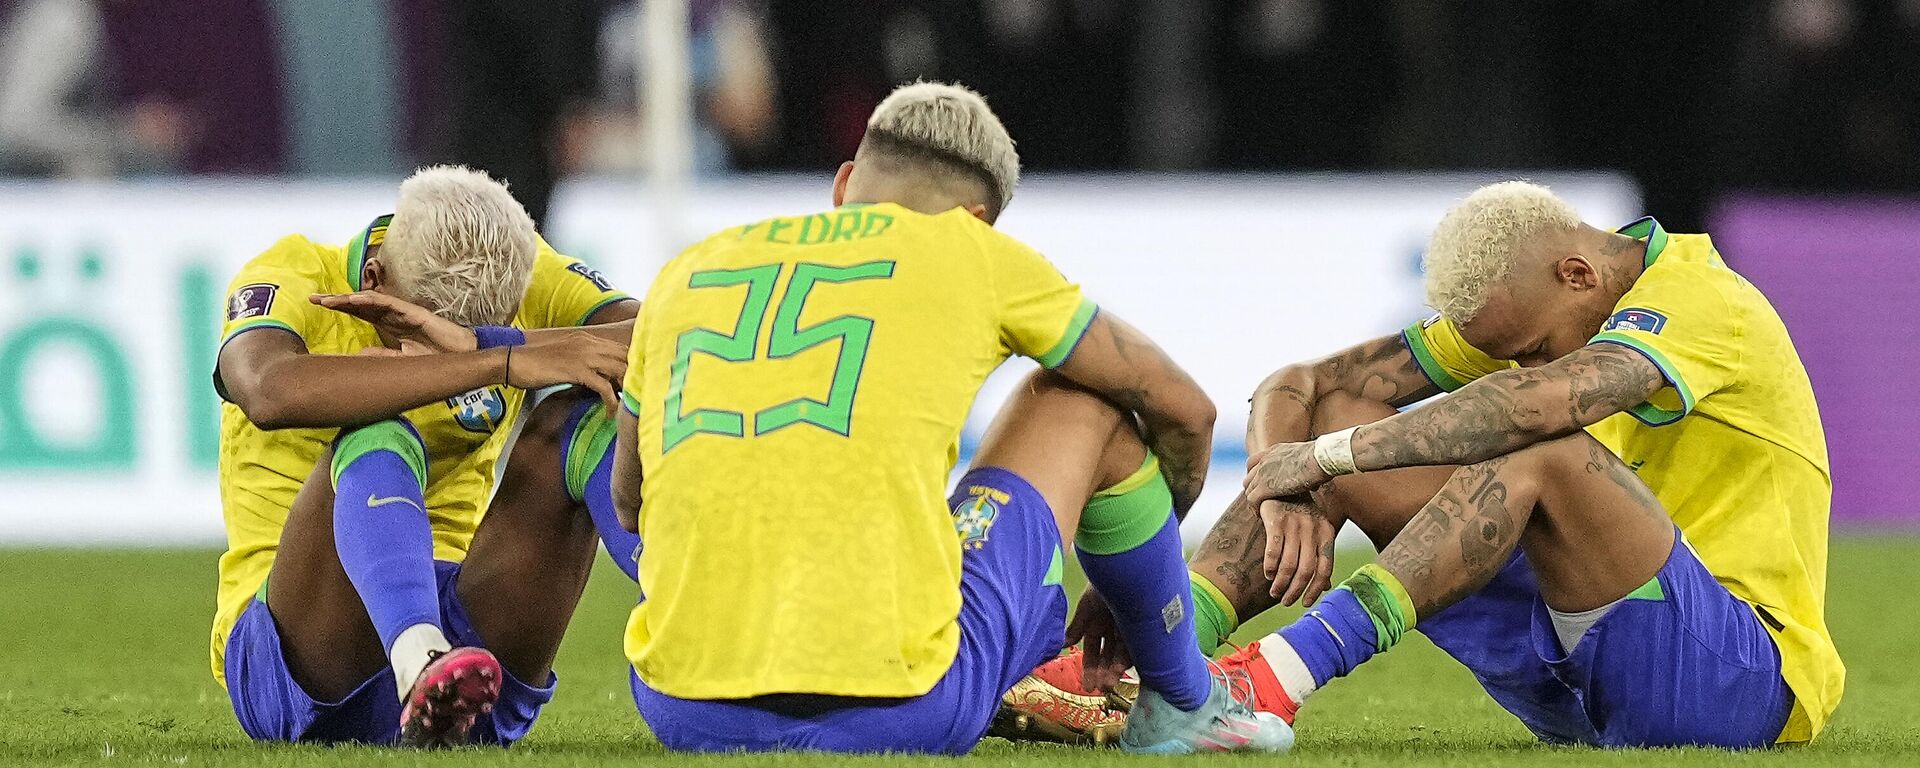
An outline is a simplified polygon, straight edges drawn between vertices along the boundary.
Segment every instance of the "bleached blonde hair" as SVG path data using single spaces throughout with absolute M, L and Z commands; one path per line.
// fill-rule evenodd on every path
M 991 213 L 997 215 L 1011 200 L 1019 177 L 1020 163 L 1012 138 L 980 94 L 962 85 L 933 82 L 917 82 L 896 88 L 875 109 L 869 120 L 861 151 L 871 148 L 906 158 L 958 169 L 984 185 L 994 198 L 988 202 Z
M 394 214 L 377 257 L 386 265 L 399 293 L 462 325 L 506 324 L 516 314 L 529 286 L 537 248 L 537 236 L 532 218 L 504 185 L 481 172 L 457 165 L 438 165 L 420 169 L 401 184 Z
M 1454 323 L 1467 323 L 1486 305 L 1490 292 L 1508 278 L 1515 260 L 1514 250 L 1521 241 L 1544 232 L 1572 232 L 1583 225 L 1575 209 L 1543 186 L 1525 181 L 1508 181 L 1480 187 L 1447 212 L 1435 228 L 1423 259 L 1428 304 Z

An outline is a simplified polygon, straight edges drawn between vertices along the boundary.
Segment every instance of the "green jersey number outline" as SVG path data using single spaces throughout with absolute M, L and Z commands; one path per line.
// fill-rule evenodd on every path
M 852 409 L 874 328 L 872 318 L 844 314 L 801 329 L 798 322 L 808 298 L 818 284 L 892 278 L 895 261 L 874 261 L 843 267 L 799 262 L 777 307 L 768 342 L 767 359 L 784 359 L 838 339 L 841 347 L 825 401 L 802 396 L 754 413 L 754 435 L 761 435 L 806 422 L 843 436 L 850 435 Z M 741 269 L 694 272 L 687 286 L 693 289 L 747 285 L 747 294 L 731 335 L 706 328 L 691 328 L 678 336 L 663 419 L 663 454 L 699 432 L 744 437 L 745 415 L 737 411 L 705 408 L 681 414 L 692 354 L 699 351 L 729 362 L 747 362 L 755 359 L 760 333 L 783 264 L 772 264 Z

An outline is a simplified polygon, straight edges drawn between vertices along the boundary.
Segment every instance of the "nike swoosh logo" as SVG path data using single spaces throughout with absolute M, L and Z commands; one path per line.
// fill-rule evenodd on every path
M 420 505 L 409 498 L 405 497 L 395 497 L 379 498 L 371 493 L 365 505 L 369 508 L 376 508 L 397 503 L 403 503 L 413 507 L 417 510 L 424 512 Z

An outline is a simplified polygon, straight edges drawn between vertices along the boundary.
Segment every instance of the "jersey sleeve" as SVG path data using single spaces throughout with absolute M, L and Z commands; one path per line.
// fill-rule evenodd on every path
M 1740 320 L 1721 285 L 1731 273 L 1709 264 L 1658 265 L 1646 272 L 1615 306 L 1615 311 L 1591 342 L 1623 345 L 1645 355 L 1657 366 L 1669 385 L 1629 412 L 1643 422 L 1655 426 L 1673 423 L 1692 411 L 1698 401 L 1731 385 L 1737 372 L 1739 356 Z
M 1038 252 L 1004 235 L 989 241 L 989 245 L 1002 344 L 1013 353 L 1032 358 L 1048 369 L 1062 365 L 1077 346 L 1097 313 L 1097 306 L 1085 297 L 1078 285 L 1070 282 Z
M 1452 392 L 1481 377 L 1516 366 L 1513 362 L 1491 357 L 1474 347 L 1463 338 L 1454 323 L 1446 318 L 1435 315 L 1426 320 L 1414 323 L 1403 330 L 1403 337 L 1424 374 L 1441 390 Z
M 573 327 L 583 325 L 602 308 L 619 301 L 631 299 L 630 295 L 613 287 L 600 273 L 579 260 L 556 252 L 542 239 L 539 244 L 532 277 L 520 314 L 522 325 L 528 328 Z
M 309 296 L 322 290 L 317 276 L 303 266 L 310 258 L 313 246 L 303 238 L 294 236 L 282 240 L 244 266 L 228 286 L 221 340 L 221 346 L 242 334 L 261 329 L 276 329 L 295 334 L 305 340 L 319 329 L 320 316 L 327 311 L 310 303 Z

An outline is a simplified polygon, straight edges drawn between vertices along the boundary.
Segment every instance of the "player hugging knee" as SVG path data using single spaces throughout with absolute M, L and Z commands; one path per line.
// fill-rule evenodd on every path
M 646 541 L 638 575 L 646 600 L 632 611 L 626 641 L 637 707 L 658 738 L 672 749 L 965 753 L 985 734 L 1003 692 L 1062 646 L 1067 604 L 1061 583 L 1065 545 L 1072 545 L 1115 618 L 1113 636 L 1130 650 L 1145 688 L 1122 745 L 1140 751 L 1281 750 L 1292 742 L 1285 722 L 1248 709 L 1196 648 L 1176 520 L 1191 504 L 1206 474 L 1214 409 L 1202 390 L 1149 340 L 1090 302 L 1039 254 L 989 226 L 1012 196 L 1019 167 L 1012 140 L 978 95 L 957 86 L 921 83 L 899 88 L 876 109 L 858 153 L 837 175 L 831 212 L 771 219 L 724 230 L 678 255 L 652 284 L 630 352 L 611 491 L 624 518 Z M 1046 367 L 1005 407 L 951 497 L 941 497 L 969 407 L 986 376 L 1013 353 Z
M 524 734 L 554 688 L 550 662 L 589 572 L 596 534 L 587 502 L 594 458 L 612 439 L 611 405 L 636 304 L 576 261 L 552 252 L 503 185 L 462 167 L 424 168 L 401 186 L 395 214 L 378 218 L 343 248 L 287 237 L 245 266 L 233 281 L 215 383 L 225 401 L 219 467 L 229 548 L 222 558 L 211 659 L 245 732 L 259 740 L 409 744 L 510 743 Z M 562 384 L 586 386 L 550 397 L 529 415 L 495 493 L 493 471 L 528 390 Z
M 1809 381 L 1781 321 L 1758 290 L 1728 267 L 1706 235 L 1670 234 L 1649 217 L 1610 233 L 1582 223 L 1570 206 L 1541 187 L 1512 181 L 1480 189 L 1443 218 L 1426 253 L 1427 290 L 1438 317 L 1315 363 L 1287 367 L 1268 379 L 1254 397 L 1246 494 L 1228 510 L 1193 560 L 1193 589 L 1208 646 L 1218 645 L 1243 617 L 1295 600 L 1313 603 L 1305 617 L 1221 662 L 1253 680 L 1257 707 L 1289 719 L 1306 697 L 1417 629 L 1469 668 L 1495 700 L 1544 741 L 1613 747 L 1695 745 L 1743 748 L 1812 740 L 1840 699 L 1845 674 L 1823 617 L 1830 484 L 1824 438 Z M 1342 521 L 1353 521 L 1382 549 L 1378 559 L 1329 592 L 1333 534 Z M 1420 409 L 1395 411 L 1444 391 L 1451 393 Z

